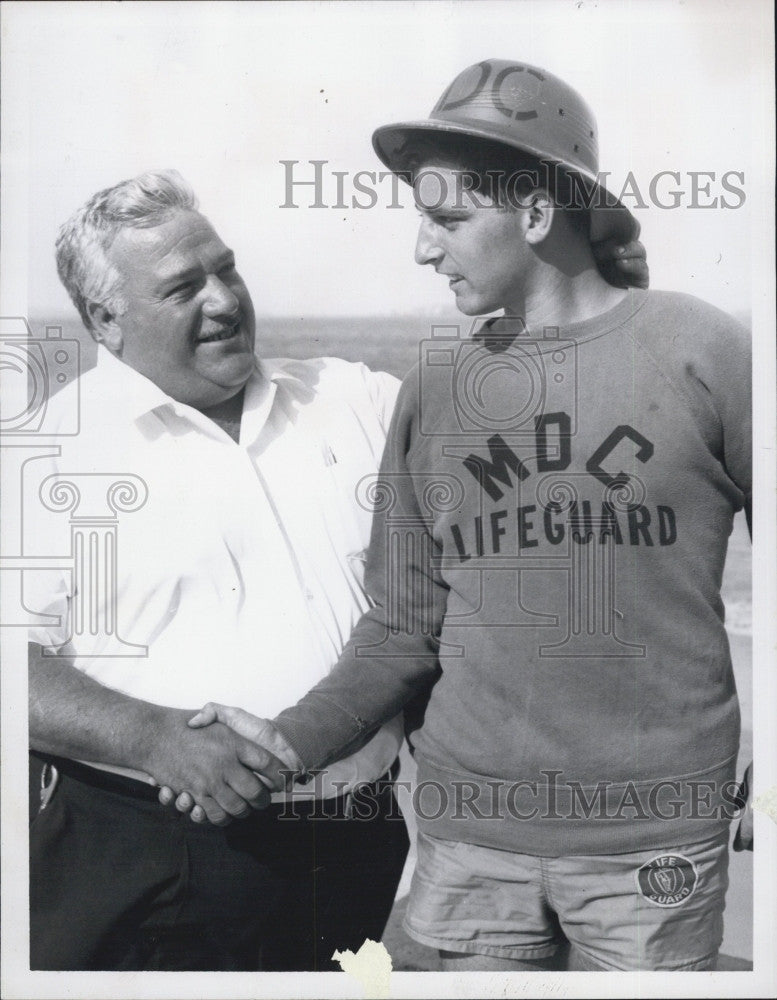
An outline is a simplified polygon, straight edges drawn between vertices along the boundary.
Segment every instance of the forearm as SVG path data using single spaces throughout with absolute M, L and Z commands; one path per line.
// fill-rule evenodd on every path
M 309 769 L 325 766 L 351 753 L 381 724 L 394 717 L 406 703 L 426 690 L 439 673 L 436 639 L 404 633 L 389 633 L 381 608 L 374 608 L 360 620 L 336 667 L 295 705 L 283 711 L 272 722 Z
M 150 772 L 154 739 L 150 736 L 178 721 L 183 725 L 190 712 L 168 709 L 129 696 L 103 686 L 73 666 L 72 661 L 66 657 L 43 657 L 38 646 L 29 644 L 29 739 L 31 748 L 54 755 L 114 765 Z
M 265 775 L 271 788 L 283 788 L 282 762 L 219 722 L 202 730 L 192 730 L 186 723 L 195 711 L 158 706 L 108 689 L 76 669 L 66 657 L 43 658 L 38 647 L 31 645 L 29 665 L 30 745 L 35 749 L 58 756 L 133 769 L 149 775 L 159 785 L 191 793 L 211 822 L 219 824 L 248 813 L 251 807 L 262 808 L 269 802 L 269 791 L 256 775 Z

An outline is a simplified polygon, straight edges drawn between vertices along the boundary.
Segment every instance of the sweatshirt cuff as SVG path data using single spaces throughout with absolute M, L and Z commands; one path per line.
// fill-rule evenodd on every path
M 313 705 L 303 702 L 285 710 L 273 719 L 272 723 L 297 754 L 308 771 L 325 765 L 339 759 L 350 745 L 373 726 L 346 711 L 325 696 L 317 695 Z

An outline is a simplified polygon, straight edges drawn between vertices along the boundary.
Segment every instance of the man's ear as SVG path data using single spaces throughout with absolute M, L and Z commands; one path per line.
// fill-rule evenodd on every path
M 527 243 L 536 245 L 542 242 L 548 235 L 552 226 L 555 210 L 555 206 L 549 195 L 544 191 L 540 191 L 532 197 L 531 204 L 527 207 L 525 215 L 525 236 Z
M 117 321 L 117 315 L 105 305 L 91 301 L 87 306 L 87 311 L 92 324 L 92 333 L 94 338 L 98 343 L 102 343 L 114 354 L 121 356 L 123 345 L 123 336 Z

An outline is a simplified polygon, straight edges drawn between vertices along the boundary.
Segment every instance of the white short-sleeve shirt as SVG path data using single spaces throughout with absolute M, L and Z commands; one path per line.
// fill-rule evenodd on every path
M 80 379 L 80 434 L 59 440 L 61 455 L 34 463 L 27 493 L 48 496 L 48 504 L 28 502 L 28 527 L 49 554 L 73 558 L 73 567 L 25 574 L 25 602 L 30 610 L 58 617 L 61 624 L 32 628 L 30 639 L 50 648 L 69 642 L 78 668 L 105 685 L 135 697 L 175 708 L 195 708 L 210 700 L 238 706 L 267 718 L 293 703 L 334 666 L 353 626 L 370 603 L 363 590 L 364 557 L 371 523 L 368 483 L 377 470 L 399 384 L 394 377 L 334 358 L 261 361 L 246 386 L 239 444 L 200 412 L 167 396 L 157 386 L 101 348 L 98 366 Z M 329 769 L 329 781 L 352 783 L 377 779 L 394 759 L 402 739 L 399 719 L 387 725 L 358 753 Z M 133 510 L 97 509 L 111 478 L 129 480 L 140 495 Z M 52 488 L 70 481 L 81 495 L 78 506 L 51 510 Z M 67 388 L 51 403 L 65 411 L 74 401 Z

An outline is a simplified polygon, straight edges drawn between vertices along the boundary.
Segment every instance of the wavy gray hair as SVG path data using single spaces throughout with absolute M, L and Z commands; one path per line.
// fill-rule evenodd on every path
M 120 293 L 122 276 L 108 260 L 107 252 L 122 228 L 151 228 L 164 222 L 172 212 L 179 210 L 195 210 L 199 207 L 195 193 L 176 170 L 147 171 L 96 193 L 61 226 L 56 242 L 56 261 L 58 274 L 88 330 L 95 332 L 87 305 L 98 302 L 119 316 L 128 308 Z

